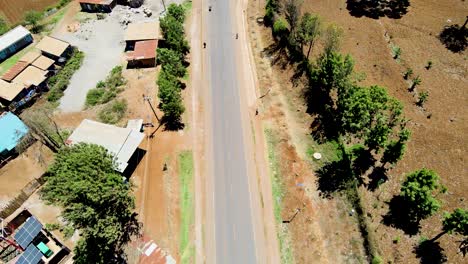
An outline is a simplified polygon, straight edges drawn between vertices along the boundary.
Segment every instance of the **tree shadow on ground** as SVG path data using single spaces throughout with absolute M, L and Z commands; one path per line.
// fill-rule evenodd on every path
M 408 218 L 409 213 L 409 209 L 406 205 L 406 203 L 402 197 L 398 195 L 393 197 L 387 204 L 389 205 L 389 212 L 384 216 L 382 221 L 385 225 L 397 228 L 403 230 L 406 234 L 410 235 L 414 235 L 418 233 L 420 228 L 419 222 L 415 222 Z
M 174 119 L 163 116 L 161 120 L 161 123 L 164 124 L 164 131 L 176 131 L 184 129 L 185 125 L 180 119 Z
M 456 25 L 453 25 L 445 27 L 442 31 L 439 36 L 439 40 L 444 44 L 447 49 L 455 53 L 461 52 L 465 50 L 468 45 L 468 28 L 464 27 L 460 27 L 457 23 Z
M 355 175 L 352 170 L 350 160 L 348 156 L 344 151 L 344 149 L 340 149 L 338 156 L 341 156 L 339 160 L 329 162 L 316 171 L 318 178 L 317 183 L 319 192 L 321 197 L 330 199 L 334 193 L 346 190 L 353 186 L 355 183 Z
M 437 264 L 446 263 L 447 261 L 447 257 L 444 253 L 444 249 L 440 247 L 440 246 L 439 242 L 430 240 L 425 240 L 418 245 L 414 248 L 414 252 L 416 255 L 416 257 L 420 259 L 420 263 L 423 264 Z
M 287 45 L 281 41 L 275 41 L 270 45 L 264 49 L 263 49 L 262 53 L 262 57 L 268 57 L 272 66 L 278 65 L 282 68 L 284 69 L 287 65 L 288 64 Z
M 367 185 L 368 190 L 373 191 L 375 191 L 380 185 L 384 183 L 388 180 L 387 171 L 384 167 L 377 167 L 372 170 L 372 172 L 368 175 L 370 181 L 369 182 Z
M 357 17 L 361 17 L 363 16 L 375 19 L 382 17 L 386 17 L 395 19 L 399 19 L 408 12 L 408 8 L 410 4 L 408 0 L 347 0 L 347 8 L 351 15 Z

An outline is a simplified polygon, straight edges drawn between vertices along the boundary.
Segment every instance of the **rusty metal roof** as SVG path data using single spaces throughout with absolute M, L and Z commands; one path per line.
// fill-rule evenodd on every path
M 19 61 L 14 65 L 0 78 L 6 81 L 10 82 L 24 70 L 30 64 L 27 62 Z
M 127 60 L 136 60 L 147 59 L 156 58 L 156 49 L 158 44 L 158 40 L 146 40 L 144 41 L 138 41 L 135 43 L 135 47 L 133 51 L 127 52 Z

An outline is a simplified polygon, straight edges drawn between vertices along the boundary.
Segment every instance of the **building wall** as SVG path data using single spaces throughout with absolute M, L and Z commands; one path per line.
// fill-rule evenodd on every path
M 112 1 L 109 5 L 91 4 L 87 3 L 80 3 L 80 4 L 82 11 L 89 12 L 97 12 L 110 13 L 115 6 L 116 5 L 116 1 Z
M 148 59 L 134 60 L 128 61 L 128 67 L 131 68 L 145 68 L 154 67 L 156 63 L 156 59 L 155 58 L 152 58 Z
M 5 60 L 16 53 L 23 48 L 33 42 L 33 39 L 31 35 L 30 34 L 24 37 L 25 38 L 20 39 L 13 44 L 1 51 L 0 52 L 0 62 Z

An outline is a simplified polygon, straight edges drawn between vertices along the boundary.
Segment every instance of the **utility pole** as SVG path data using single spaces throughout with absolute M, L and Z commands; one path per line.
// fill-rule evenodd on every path
M 159 117 L 158 117 L 154 108 L 151 102 L 151 98 L 149 96 L 145 96 L 143 93 L 143 100 L 148 102 L 159 124 L 160 120 Z

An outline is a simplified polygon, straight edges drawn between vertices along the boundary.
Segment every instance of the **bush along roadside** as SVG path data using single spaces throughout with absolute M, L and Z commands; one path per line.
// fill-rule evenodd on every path
M 157 61 L 162 67 L 161 71 L 158 77 L 157 84 L 159 88 L 158 96 L 160 100 L 159 108 L 165 113 L 162 120 L 167 129 L 176 130 L 183 127 L 181 117 L 185 110 L 181 93 L 183 85 L 180 80 L 187 74 L 187 64 L 184 59 L 189 50 L 189 46 L 185 36 L 184 25 L 186 10 L 182 5 L 172 4 L 168 8 L 166 16 L 160 19 L 160 27 L 166 42 L 165 48 L 159 48 L 157 51 Z
M 57 102 L 63 95 L 64 90 L 67 88 L 70 82 L 70 79 L 75 72 L 80 68 L 84 58 L 84 53 L 75 48 L 74 49 L 70 58 L 66 63 L 62 69 L 55 75 L 51 77 L 47 80 L 47 84 L 49 88 L 49 92 L 46 99 L 50 102 Z
M 115 66 L 111 72 L 104 81 L 99 81 L 96 87 L 88 91 L 86 99 L 86 103 L 85 103 L 87 107 L 91 107 L 100 104 L 104 104 L 110 101 L 116 97 L 118 93 L 122 92 L 124 90 L 122 86 L 127 83 L 122 75 L 122 66 Z

